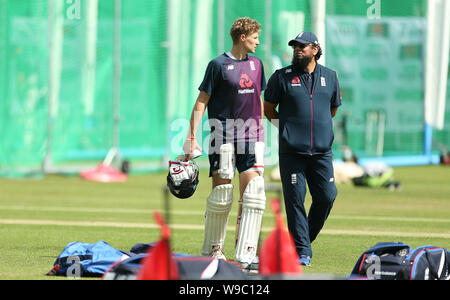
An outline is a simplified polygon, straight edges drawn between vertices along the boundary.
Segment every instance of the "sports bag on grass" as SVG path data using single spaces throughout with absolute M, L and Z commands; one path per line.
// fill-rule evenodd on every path
M 405 259 L 411 249 L 409 245 L 399 242 L 381 242 L 363 252 L 352 270 L 351 277 L 357 276 L 364 277 L 371 279 L 392 280 L 396 277 L 398 272 L 402 270 L 406 265 Z
M 388 280 L 450 280 L 450 252 L 445 248 L 428 245 L 419 247 L 413 250 L 409 245 L 398 242 L 384 242 L 378 244 L 363 252 L 352 271 L 351 276 L 364 277 L 369 279 Z
M 239 265 L 231 261 L 215 259 L 208 257 L 190 256 L 183 254 L 174 254 L 173 257 L 177 263 L 178 275 L 178 280 L 199 280 L 203 279 L 218 280 L 239 280 L 246 279 L 246 276 Z M 143 253 L 119 262 L 115 264 L 104 274 L 103 279 L 106 280 L 136 280 L 139 272 L 142 267 L 142 263 L 148 254 Z
M 209 257 L 204 257 L 192 256 L 185 254 L 173 254 L 170 248 L 170 239 L 171 233 L 170 229 L 159 212 L 155 212 L 154 215 L 155 220 L 161 228 L 162 237 L 157 243 L 141 244 L 137 244 L 130 250 L 138 255 L 112 265 L 105 273 L 103 277 L 104 280 L 173 280 L 224 279 L 232 279 L 237 280 L 246 278 L 240 266 L 235 262 L 216 259 Z
M 91 244 L 79 242 L 72 242 L 68 244 L 57 258 L 53 267 L 46 275 L 50 276 L 57 275 L 55 276 L 80 277 L 100 277 L 116 262 L 128 258 L 128 255 L 116 249 L 103 241 L 98 241 L 97 243 Z
M 418 247 L 410 252 L 406 257 L 407 264 L 397 275 L 396 279 L 405 280 L 450 280 L 450 252 L 446 249 L 441 247 L 437 247 L 430 245 Z

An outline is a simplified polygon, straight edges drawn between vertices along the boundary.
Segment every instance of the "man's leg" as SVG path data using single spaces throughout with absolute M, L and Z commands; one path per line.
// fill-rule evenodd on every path
M 307 177 L 308 185 L 312 198 L 312 204 L 309 211 L 308 217 L 310 241 L 313 242 L 323 227 L 330 213 L 337 195 L 337 190 L 334 179 L 334 172 L 332 162 L 332 155 L 312 159 L 308 168 Z
M 243 194 L 244 194 L 245 189 L 250 181 L 257 176 L 259 176 L 259 174 L 255 172 L 244 172 L 239 174 L 240 193 L 240 197 L 238 202 L 238 206 L 237 221 L 235 233 L 235 247 L 237 244 L 239 235 L 240 223 L 242 215 Z
M 282 182 L 288 228 L 292 236 L 299 256 L 307 256 L 312 257 L 312 251 L 310 242 L 308 222 L 307 214 L 304 205 L 306 190 L 306 184 L 305 175 L 306 163 L 305 158 L 294 154 L 281 154 L 279 158 L 280 166 L 280 173 Z
M 256 256 L 258 245 L 263 213 L 265 208 L 265 201 L 264 178 L 257 173 L 253 172 L 245 172 L 240 174 L 241 182 L 240 186 L 246 186 L 242 194 L 242 210 L 241 219 L 236 246 L 236 250 L 235 259 L 240 262 L 250 264 Z
M 233 186 L 231 183 L 231 179 L 222 179 L 217 170 L 220 160 L 220 155 L 212 154 L 210 157 L 210 175 L 212 178 L 212 190 L 207 200 L 205 216 L 205 222 L 204 241 L 202 249 L 202 255 L 206 255 L 224 259 L 223 250 L 226 234 L 226 229 L 228 222 L 228 218 L 232 207 L 233 197 Z
M 263 175 L 264 167 L 263 159 L 264 153 L 264 143 L 245 143 L 246 151 L 242 156 L 238 151 L 236 165 L 239 171 L 240 193 L 241 204 L 239 208 L 237 225 L 236 230 L 236 248 L 235 259 L 245 265 L 249 265 L 253 263 L 258 249 L 258 245 L 263 213 L 265 208 L 265 201 L 266 201 Z

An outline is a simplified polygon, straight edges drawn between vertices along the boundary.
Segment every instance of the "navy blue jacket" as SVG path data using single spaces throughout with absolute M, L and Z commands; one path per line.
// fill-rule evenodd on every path
M 308 73 L 304 71 L 298 71 L 292 65 L 278 70 L 270 77 L 264 96 L 264 100 L 279 105 L 279 153 L 294 153 L 311 155 L 320 154 L 331 154 L 331 149 L 334 138 L 332 119 L 330 111 L 332 107 L 337 107 L 341 105 L 341 95 L 336 72 L 319 64 L 317 64 L 312 76 L 312 81 L 308 82 Z

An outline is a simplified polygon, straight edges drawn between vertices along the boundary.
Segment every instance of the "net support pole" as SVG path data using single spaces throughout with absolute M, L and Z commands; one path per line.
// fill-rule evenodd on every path
M 166 40 L 165 44 L 167 56 L 166 63 L 166 71 L 167 69 L 166 78 L 166 107 L 165 105 L 166 111 L 165 121 L 166 123 L 166 148 L 161 163 L 161 167 L 164 168 L 165 166 L 164 162 L 168 161 L 170 156 L 170 121 L 172 118 L 172 107 L 173 91 L 171 85 L 169 84 L 172 75 L 173 57 L 173 42 L 174 24 L 173 18 L 172 16 L 173 12 L 173 8 L 177 4 L 172 0 L 168 0 L 166 3 L 166 18 L 167 22 L 166 31 Z
M 326 0 L 311 0 L 311 4 L 312 26 L 312 30 L 316 35 L 319 41 L 321 47 L 323 51 L 321 58 L 321 64 L 326 66 L 326 53 L 325 49 L 326 45 Z
M 225 52 L 225 4 L 225 0 L 218 0 L 217 3 L 217 43 L 218 53 L 222 53 Z
M 265 42 L 264 41 L 265 58 L 266 62 L 271 66 L 273 65 L 272 62 L 272 21 L 273 17 L 272 12 L 272 0 L 265 0 L 265 26 L 264 30 L 265 36 L 264 34 Z
M 190 10 L 190 1 L 176 0 L 168 0 L 166 3 L 166 13 L 167 23 L 166 34 L 167 38 L 166 45 L 167 49 L 166 96 L 166 150 L 161 162 L 162 167 L 165 168 L 166 164 L 174 150 L 172 147 L 172 128 L 173 122 L 178 115 L 180 103 L 177 103 L 179 95 L 186 97 L 188 90 L 186 83 L 184 83 L 179 86 L 175 86 L 171 84 L 172 80 L 181 74 L 187 74 L 189 77 L 186 61 L 183 52 L 180 48 L 185 47 L 183 43 L 188 43 L 191 34 L 189 30 L 190 26 L 189 12 Z
M 115 0 L 115 7 L 114 30 L 114 83 L 113 106 L 113 116 L 114 120 L 113 137 L 113 147 L 119 150 L 120 144 L 120 99 L 121 67 L 121 4 L 121 0 Z
M 450 41 L 450 20 L 448 17 L 450 14 L 450 1 L 432 0 L 428 0 L 427 5 L 427 22 L 425 68 L 425 95 L 424 106 L 425 110 L 424 133 L 424 154 L 431 159 L 433 127 L 441 131 L 444 126 L 445 110 L 446 94 L 448 71 L 448 65 Z
M 121 4 L 121 0 L 114 0 L 114 67 L 113 90 L 113 114 L 112 147 L 109 151 L 103 162 L 104 165 L 110 165 L 115 158 L 121 158 L 120 153 L 120 94 L 121 72 Z
M 97 39 L 98 27 L 98 0 L 90 0 L 85 3 L 85 21 L 83 22 L 84 34 L 84 54 L 81 72 L 82 85 L 82 89 L 81 93 L 84 106 L 84 113 L 87 118 L 92 118 L 94 111 L 95 90 L 96 68 Z
M 46 151 L 42 166 L 42 171 L 46 173 L 50 172 L 52 165 L 52 153 L 54 130 L 54 124 L 58 109 L 61 74 L 62 67 L 63 35 L 63 7 L 64 2 L 61 1 L 49 0 L 47 8 L 48 12 L 48 86 L 47 90 L 48 112 L 47 124 Z

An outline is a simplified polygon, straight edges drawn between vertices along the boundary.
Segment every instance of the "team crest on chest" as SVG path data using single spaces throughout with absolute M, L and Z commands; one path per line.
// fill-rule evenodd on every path
M 301 86 L 300 80 L 298 76 L 296 76 L 292 79 L 291 84 L 292 87 Z

